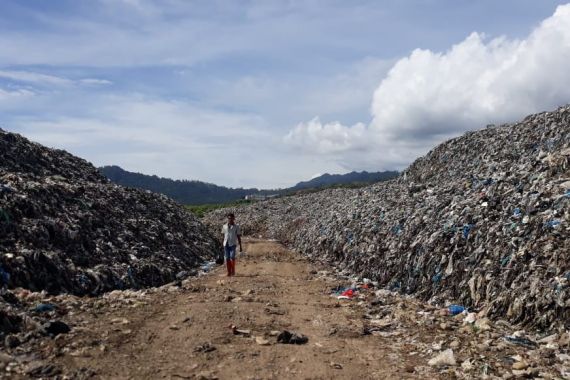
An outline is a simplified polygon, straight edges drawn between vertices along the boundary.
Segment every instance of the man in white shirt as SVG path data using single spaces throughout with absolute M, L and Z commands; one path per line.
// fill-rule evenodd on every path
M 242 252 L 241 233 L 239 225 L 235 224 L 235 215 L 232 213 L 227 214 L 228 222 L 222 226 L 222 231 L 224 238 L 223 244 L 225 255 L 227 271 L 227 276 L 231 276 L 235 275 L 235 262 L 236 250 L 237 244 L 239 244 L 240 252 Z

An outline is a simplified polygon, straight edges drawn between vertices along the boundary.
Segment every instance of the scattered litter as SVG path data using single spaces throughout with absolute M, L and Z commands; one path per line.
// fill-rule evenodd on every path
M 454 315 L 460 314 L 467 311 L 467 308 L 463 307 L 465 306 L 457 305 L 450 305 L 448 308 L 449 314 Z
M 455 366 L 456 362 L 453 351 L 452 349 L 446 349 L 433 358 L 428 361 L 428 365 L 436 367 L 447 366 Z
M 205 353 L 211 352 L 216 350 L 216 347 L 211 344 L 212 343 L 207 342 L 205 343 L 204 343 L 195 347 L 194 351 L 196 352 L 200 352 Z
M 233 334 L 236 335 L 250 336 L 251 334 L 251 330 L 242 329 L 238 329 L 237 326 L 233 325 L 230 325 L 229 327 L 232 331 Z
M 507 336 L 504 338 L 506 342 L 516 345 L 523 346 L 530 349 L 534 349 L 538 347 L 537 343 L 526 338 L 514 336 Z
M 309 340 L 307 336 L 297 333 L 284 330 L 278 335 L 277 340 L 278 343 L 291 344 L 306 344 Z
M 43 329 L 47 335 L 54 337 L 60 334 L 66 334 L 70 332 L 71 328 L 65 323 L 61 321 L 51 321 L 44 325 Z
M 56 308 L 56 306 L 52 304 L 40 303 L 34 309 L 34 311 L 41 313 L 54 311 Z

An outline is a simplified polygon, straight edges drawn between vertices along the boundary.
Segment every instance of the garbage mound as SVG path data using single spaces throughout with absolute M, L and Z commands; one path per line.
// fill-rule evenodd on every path
M 483 314 L 542 329 L 570 326 L 570 105 L 554 111 L 532 115 L 515 124 L 489 127 L 445 142 L 417 160 L 395 180 L 357 189 L 333 189 L 311 194 L 281 198 L 232 209 L 245 234 L 260 235 L 281 240 L 312 259 L 326 261 L 336 266 L 339 271 L 378 281 L 381 286 L 427 300 L 436 305 L 458 304 Z M 216 231 L 228 209 L 220 209 L 207 215 L 204 221 Z
M 95 295 L 115 289 L 141 288 L 161 285 L 185 277 L 194 269 L 211 260 L 220 249 L 220 245 L 196 218 L 173 201 L 164 196 L 111 184 L 89 163 L 60 150 L 53 150 L 31 142 L 19 135 L 0 130 L 0 256 L 0 287 L 19 287 L 35 291 L 45 291 L 49 294 L 69 293 L 77 295 Z M 4 325 L 7 317 L 0 316 Z

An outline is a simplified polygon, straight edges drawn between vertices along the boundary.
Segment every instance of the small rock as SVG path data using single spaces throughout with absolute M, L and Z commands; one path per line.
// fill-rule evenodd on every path
M 464 318 L 463 322 L 466 324 L 472 324 L 476 322 L 476 313 L 468 313 L 466 317 Z
M 213 372 L 207 371 L 203 371 L 199 373 L 195 376 L 195 379 L 197 380 L 217 380 L 218 378 Z
M 473 364 L 472 363 L 469 359 L 462 362 L 461 366 L 464 371 L 469 371 L 473 368 Z
M 474 326 L 481 331 L 487 331 L 491 330 L 491 323 L 489 319 L 487 318 L 482 318 L 477 320 L 476 320 Z
M 111 323 L 116 324 L 128 324 L 131 322 L 128 319 L 124 318 L 115 318 L 111 320 Z
M 527 362 L 523 360 L 524 361 L 521 361 L 513 363 L 512 368 L 514 370 L 523 370 L 527 368 L 529 366 Z
M 330 366 L 335 369 L 343 369 L 343 368 L 342 364 L 333 362 L 330 362 Z
M 29 365 L 25 372 L 27 376 L 42 378 L 47 377 L 51 377 L 60 374 L 61 370 L 52 364 L 48 364 L 39 362 L 41 363 L 33 363 Z
M 538 339 L 538 343 L 543 344 L 549 344 L 553 343 L 558 339 L 558 335 L 557 334 L 553 334 L 548 336 L 547 336 L 539 340 Z
M 268 340 L 263 337 L 259 336 L 255 338 L 255 340 L 258 345 L 267 346 L 271 344 L 269 340 Z
M 216 347 L 214 346 L 208 342 L 207 342 L 195 347 L 194 351 L 196 352 L 200 352 L 204 353 L 211 352 L 216 350 Z
M 9 363 L 14 361 L 14 359 L 12 356 L 2 352 L 0 352 L 0 369 L 2 369 L 6 367 Z

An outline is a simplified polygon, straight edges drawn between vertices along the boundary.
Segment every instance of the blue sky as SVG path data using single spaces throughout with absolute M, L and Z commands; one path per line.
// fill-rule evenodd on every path
M 465 0 L 310 1 L 54 0 L 0 0 L 0 126 L 52 147 L 63 148 L 98 165 L 117 164 L 129 170 L 175 178 L 197 179 L 229 186 L 285 187 L 323 172 L 401 169 L 439 142 L 491 122 L 512 121 L 536 111 L 552 108 L 570 102 L 569 74 L 565 68 L 570 60 L 570 7 L 562 1 L 540 0 L 469 1 Z

